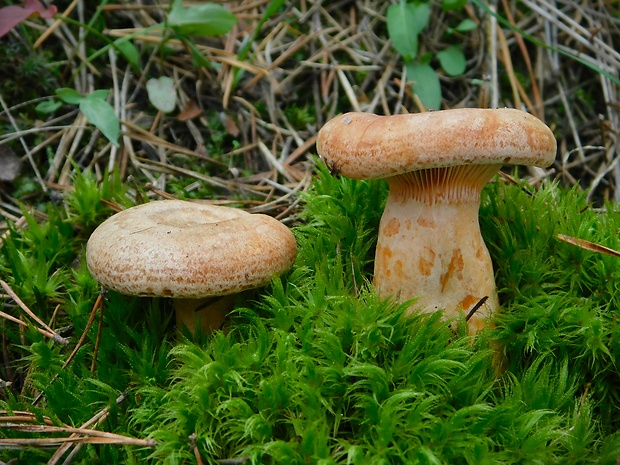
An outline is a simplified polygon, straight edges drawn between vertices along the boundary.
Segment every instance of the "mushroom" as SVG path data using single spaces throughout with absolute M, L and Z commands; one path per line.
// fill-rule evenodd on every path
M 468 317 L 468 330 L 472 335 L 485 326 L 489 317 L 499 310 L 499 304 L 491 259 L 480 233 L 478 214 L 481 189 L 505 163 L 547 167 L 555 160 L 556 142 L 552 132 L 543 122 L 528 113 L 513 109 L 453 109 L 426 113 L 383 116 L 356 112 L 341 115 L 326 123 L 318 133 L 317 151 L 331 171 L 356 179 L 374 179 L 385 178 L 389 186 L 389 193 L 380 225 L 375 259 L 374 284 L 381 298 L 391 296 L 399 302 L 418 297 L 415 305 L 427 313 L 445 308 L 445 316 L 451 318 L 464 311 Z
M 197 321 L 205 332 L 219 328 L 234 302 L 233 296 L 245 290 L 264 286 L 274 277 L 282 274 L 292 267 L 296 254 L 296 242 L 291 230 L 275 219 L 263 214 L 252 214 L 238 209 L 179 200 L 161 200 L 136 206 L 111 216 L 96 229 L 88 240 L 86 251 L 87 265 L 93 277 L 105 287 L 127 295 L 168 297 L 174 299 L 177 325 L 180 329 L 185 326 L 194 334 Z

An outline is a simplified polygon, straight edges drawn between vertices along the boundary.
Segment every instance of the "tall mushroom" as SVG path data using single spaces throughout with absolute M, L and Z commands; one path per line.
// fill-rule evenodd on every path
M 244 290 L 265 286 L 274 277 L 282 274 L 292 266 L 296 255 L 296 241 L 291 231 L 276 219 L 262 214 L 251 214 L 239 209 L 178 200 L 164 200 L 151 202 L 127 209 L 110 217 L 95 230 L 89 239 L 86 251 L 87 265 L 93 277 L 105 287 L 128 295 L 169 297 L 174 299 L 177 323 L 180 328 L 184 325 L 194 333 L 197 320 L 204 331 L 219 328 L 232 303 L 230 298 L 214 299 L 214 297 L 234 295 Z
M 425 113 L 387 116 L 359 113 L 349 113 L 336 117 L 324 125 L 318 133 L 317 152 L 331 170 L 355 179 L 387 179 L 390 191 L 380 225 L 376 252 L 374 283 L 380 297 L 392 296 L 399 301 L 419 297 L 415 305 L 428 313 L 443 308 L 447 317 L 454 317 L 460 312 L 468 313 L 482 303 L 468 322 L 469 333 L 473 334 L 485 326 L 487 318 L 499 309 L 499 305 L 491 259 L 480 233 L 478 214 L 481 189 L 504 164 L 547 166 L 553 162 L 556 152 L 556 142 L 552 132 L 543 122 L 528 113 L 512 109 L 457 109 Z

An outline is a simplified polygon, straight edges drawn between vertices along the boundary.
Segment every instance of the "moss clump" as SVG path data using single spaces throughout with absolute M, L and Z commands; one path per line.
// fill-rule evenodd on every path
M 300 251 L 294 269 L 233 312 L 228 331 L 189 340 L 171 334 L 169 301 L 127 298 L 111 292 L 106 296 L 100 337 L 96 321 L 73 360 L 64 367 L 70 349 L 56 345 L 31 329 L 20 333 L 7 324 L 4 329 L 14 363 L 3 367 L 2 378 L 13 382 L 0 405 L 5 410 L 28 410 L 55 423 L 79 426 L 105 408 L 111 409 L 104 429 L 120 434 L 156 439 L 154 450 L 114 446 L 85 446 L 76 458 L 84 463 L 196 463 L 215 463 L 222 459 L 247 460 L 251 463 L 448 463 L 452 464 L 571 463 L 615 463 L 620 454 L 617 417 L 618 399 L 617 285 L 620 263 L 616 257 L 600 255 L 558 240 L 558 232 L 618 249 L 620 221 L 611 204 L 605 213 L 588 208 L 583 194 L 575 190 L 563 193 L 555 184 L 527 194 L 520 185 L 490 184 L 483 192 L 480 225 L 494 260 L 503 311 L 497 316 L 496 327 L 471 339 L 459 320 L 454 331 L 438 314 L 405 316 L 406 306 L 378 299 L 370 284 L 376 232 L 387 187 L 381 182 L 361 182 L 333 177 L 322 167 L 305 199 L 304 209 L 296 230 Z M 0 263 L 13 288 L 46 316 L 59 304 L 61 323 L 73 326 L 76 337 L 84 330 L 98 289 L 83 266 L 70 260 L 83 247 L 94 217 L 87 214 L 95 191 L 122 202 L 125 194 L 112 182 L 98 187 L 83 178 L 65 210 L 50 211 L 50 228 L 12 231 Z M 2 461 L 14 458 L 32 463 L 46 463 L 51 453 L 38 449 L 2 451 Z M 505 370 L 499 377 L 492 366 L 498 346 L 506 357 Z M 18 431 L 2 430 L 6 439 L 25 435 Z M 39 250 L 44 242 L 51 244 L 44 253 Z M 15 311 L 3 303 L 3 311 Z
M 520 187 L 497 183 L 484 189 L 481 224 L 495 261 L 504 310 L 497 318 L 497 329 L 483 333 L 475 342 L 465 335 L 462 322 L 455 334 L 438 315 L 403 316 L 404 307 L 377 300 L 369 283 L 375 235 L 385 189 L 384 183 L 336 179 L 323 170 L 306 199 L 305 225 L 296 228 L 301 250 L 297 266 L 284 284 L 276 281 L 269 294 L 252 309 L 240 309 L 234 318 L 233 332 L 217 335 L 205 345 L 183 344 L 171 351 L 177 368 L 170 384 L 144 388 L 161 410 L 146 406 L 136 409 L 135 421 L 162 444 L 152 457 L 170 463 L 191 458 L 194 452 L 188 438 L 191 434 L 199 451 L 211 461 L 224 458 L 249 459 L 251 463 L 549 463 L 614 463 L 620 452 L 620 438 L 611 412 L 616 408 L 614 359 L 619 355 L 610 333 L 615 327 L 613 314 L 601 312 L 601 305 L 612 296 L 605 292 L 595 299 L 582 278 L 580 291 L 568 296 L 576 271 L 567 265 L 579 255 L 610 277 L 620 269 L 615 261 L 556 240 L 558 231 L 614 246 L 608 232 L 619 227 L 616 217 L 585 208 L 584 195 L 576 191 L 565 193 L 553 185 L 528 195 Z M 499 378 L 492 367 L 494 349 L 502 346 L 508 368 Z

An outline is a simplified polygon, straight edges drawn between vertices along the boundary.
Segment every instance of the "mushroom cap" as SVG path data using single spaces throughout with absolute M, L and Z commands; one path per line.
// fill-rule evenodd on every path
M 523 111 L 512 109 L 481 109 L 465 108 L 422 113 L 385 116 L 355 112 L 340 115 L 327 122 L 319 132 L 316 145 L 318 154 L 332 171 L 356 179 L 373 179 L 384 178 L 422 169 L 437 168 L 471 164 L 507 164 L 548 166 L 554 161 L 556 152 L 556 140 L 551 130 L 542 121 Z
M 177 200 L 156 201 L 130 208 L 114 215 L 101 224 L 90 237 L 86 249 L 87 265 L 93 277 L 105 287 L 130 295 L 182 298 L 197 298 L 230 294 L 265 285 L 274 277 L 283 273 L 292 266 L 296 255 L 296 241 L 291 231 L 276 219 L 262 214 L 251 214 L 238 209 Z

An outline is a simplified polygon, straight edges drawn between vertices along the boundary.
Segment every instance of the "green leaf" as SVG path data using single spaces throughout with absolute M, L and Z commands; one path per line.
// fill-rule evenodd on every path
M 441 5 L 442 3 L 442 10 L 445 11 L 459 11 L 463 9 L 467 3 L 467 0 L 442 0 Z
M 61 89 L 56 89 L 55 93 L 64 103 L 75 105 L 79 104 L 83 97 L 81 94 L 74 89 L 68 88 L 59 88 Z
M 175 109 L 177 96 L 173 80 L 165 75 L 161 77 L 148 80 L 147 85 L 147 91 L 150 102 L 159 110 L 165 113 L 171 112 Z
M 120 133 L 120 122 L 111 105 L 104 100 L 94 92 L 79 102 L 79 108 L 85 116 L 87 120 L 102 132 L 105 137 L 117 147 L 119 146 L 118 140 Z
M 388 33 L 395 49 L 407 62 L 412 59 L 417 55 L 418 49 L 418 29 L 414 26 L 416 21 L 415 14 L 415 5 L 401 2 L 390 6 L 387 11 L 387 23 Z
M 429 3 L 422 3 L 418 4 L 412 4 L 414 7 L 414 21 L 413 25 L 419 34 L 427 27 L 431 14 L 431 7 Z
M 286 0 L 271 0 L 268 5 L 260 21 L 260 26 L 262 26 L 265 22 L 268 19 L 278 12 L 286 2 Z
M 437 57 L 443 70 L 450 76 L 457 76 L 463 74 L 466 69 L 466 59 L 461 49 L 457 46 L 451 46 L 437 53 Z
M 406 64 L 407 79 L 412 82 L 412 89 L 426 109 L 439 109 L 441 104 L 441 86 L 436 72 L 429 64 L 414 63 Z
M 237 21 L 236 16 L 222 6 L 214 3 L 205 3 L 185 8 L 180 1 L 174 3 L 168 18 L 168 25 L 178 33 L 185 35 L 214 36 L 225 34 L 230 31 Z
M 137 68 L 141 67 L 140 66 L 139 61 L 139 53 L 137 49 L 133 43 L 129 40 L 125 38 L 121 38 L 114 41 L 114 46 L 131 65 Z
M 186 38 L 182 37 L 180 39 L 183 43 L 186 48 L 190 51 L 192 59 L 192 64 L 197 67 L 203 67 L 209 69 L 213 67 L 211 62 L 207 59 L 205 57 L 198 47 L 191 41 Z
M 469 32 L 477 28 L 478 24 L 474 21 L 468 18 L 462 21 L 453 29 L 457 31 L 457 32 L 464 33 Z
M 55 112 L 55 111 L 62 106 L 62 103 L 56 100 L 52 99 L 47 100 L 40 103 L 35 107 L 35 111 L 42 114 L 51 114 Z
M 421 64 L 430 64 L 431 60 L 432 60 L 433 56 L 432 52 L 426 52 L 419 57 L 418 62 Z
M 107 100 L 108 97 L 110 92 L 108 89 L 96 89 L 87 96 L 84 98 L 91 99 Z

